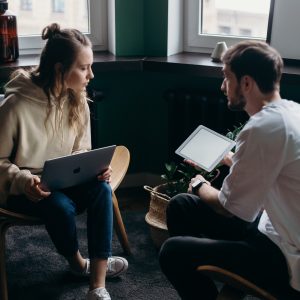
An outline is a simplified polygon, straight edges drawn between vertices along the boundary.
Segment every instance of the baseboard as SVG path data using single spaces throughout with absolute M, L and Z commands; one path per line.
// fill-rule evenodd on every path
M 152 186 L 153 187 L 158 185 L 162 183 L 162 179 L 161 179 L 160 175 L 151 173 L 141 172 L 142 173 L 126 174 L 126 175 L 120 185 L 120 188 L 124 188 L 139 187 L 146 185 Z

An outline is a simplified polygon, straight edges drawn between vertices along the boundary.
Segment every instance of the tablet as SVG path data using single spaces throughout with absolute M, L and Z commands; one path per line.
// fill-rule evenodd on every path
M 67 156 L 47 160 L 44 165 L 41 180 L 41 184 L 44 190 L 50 191 L 62 189 L 80 184 L 96 178 L 104 169 L 108 168 L 112 159 L 116 146 L 117 145 L 113 145 L 96 149 Z
M 195 163 L 201 168 L 209 172 L 211 172 L 231 149 L 235 146 L 236 142 L 202 125 L 199 125 L 192 133 L 175 152 L 177 154 L 187 159 L 191 160 Z

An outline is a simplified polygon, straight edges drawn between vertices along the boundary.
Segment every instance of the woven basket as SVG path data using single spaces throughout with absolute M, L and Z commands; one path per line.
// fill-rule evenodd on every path
M 162 244 L 169 236 L 167 227 L 166 222 L 166 210 L 170 197 L 165 194 L 167 188 L 170 183 L 166 183 L 157 186 L 153 188 L 148 186 L 144 186 L 144 189 L 150 192 L 150 197 L 151 195 L 150 201 L 149 210 L 145 217 L 146 222 L 149 224 L 151 237 L 156 247 L 159 248 Z M 211 184 L 220 174 L 219 169 L 214 170 L 214 176 L 210 180 Z
M 148 186 L 144 186 L 144 189 L 150 192 L 150 201 L 149 210 L 145 217 L 145 221 L 148 223 L 150 230 L 150 234 L 155 246 L 159 249 L 162 244 L 169 236 L 166 223 L 166 210 L 170 197 L 163 192 L 166 190 L 167 184 L 162 184 L 153 188 Z

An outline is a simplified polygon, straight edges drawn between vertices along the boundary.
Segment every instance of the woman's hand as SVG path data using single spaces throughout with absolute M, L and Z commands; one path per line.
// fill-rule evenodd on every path
M 100 175 L 98 175 L 97 179 L 100 181 L 106 181 L 108 183 L 112 182 L 111 181 L 111 179 L 112 169 L 110 165 L 108 168 L 103 171 Z
M 28 199 L 34 202 L 37 202 L 43 199 L 44 198 L 48 197 L 51 193 L 43 190 L 40 185 L 40 179 L 38 176 L 34 175 L 33 175 L 30 181 L 27 182 L 25 186 L 25 194 Z

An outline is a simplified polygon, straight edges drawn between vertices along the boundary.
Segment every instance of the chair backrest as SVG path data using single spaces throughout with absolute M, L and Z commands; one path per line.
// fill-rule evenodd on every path
M 113 191 L 115 191 L 118 187 L 122 181 L 127 171 L 129 165 L 130 159 L 130 154 L 128 149 L 124 146 L 121 145 L 116 147 L 111 163 L 112 170 L 111 183 L 110 182 Z
M 229 297 L 228 290 L 224 290 L 224 296 L 221 290 L 219 297 L 216 299 L 242 299 L 245 297 L 239 298 L 241 297 L 234 297 L 235 291 L 239 291 L 244 293 L 244 294 L 254 296 L 264 300 L 276 300 L 276 298 L 267 291 L 257 286 L 253 283 L 244 278 L 239 275 L 219 267 L 211 265 L 205 265 L 197 267 L 197 271 L 209 277 L 214 280 L 224 283 L 224 287 L 229 286 L 234 288 L 236 290 L 230 290 L 232 294 L 232 297 Z

